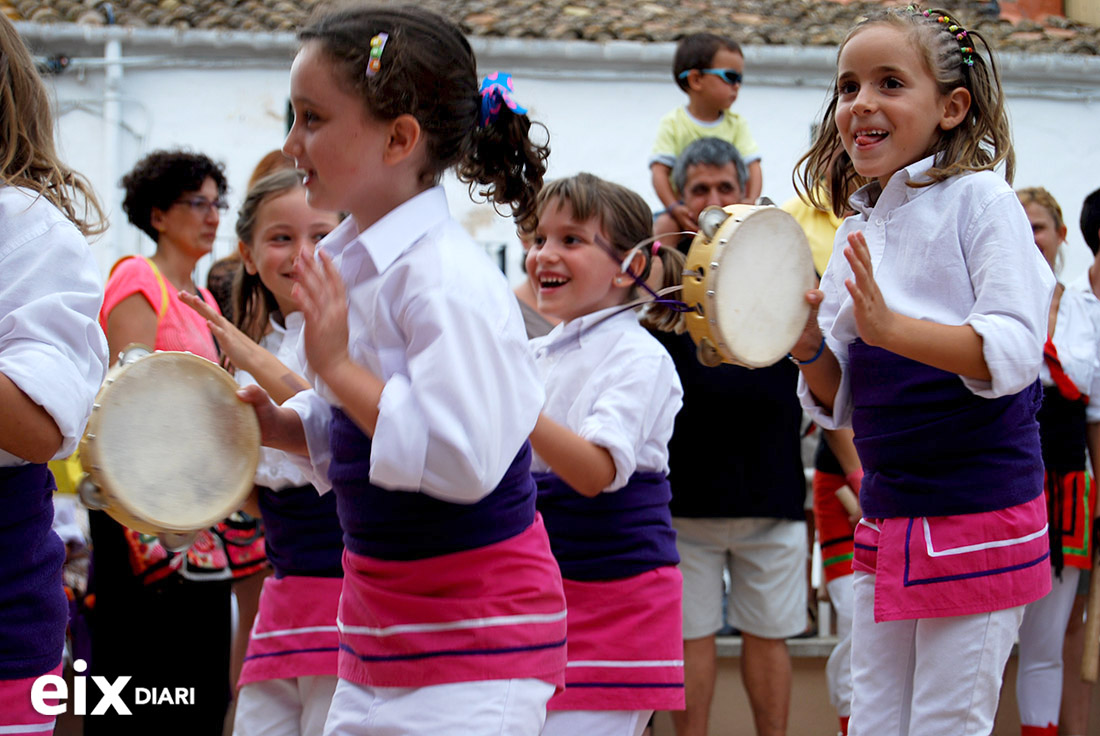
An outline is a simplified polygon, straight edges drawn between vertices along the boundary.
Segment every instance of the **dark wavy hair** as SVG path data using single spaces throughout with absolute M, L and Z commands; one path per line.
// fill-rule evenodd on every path
M 224 196 L 228 188 L 223 165 L 202 154 L 183 150 L 156 150 L 139 161 L 130 172 L 124 175 L 120 183 L 125 192 L 123 207 L 131 223 L 140 229 L 156 242 L 159 234 L 151 225 L 152 209 L 166 210 L 185 193 L 199 190 L 207 178 L 214 179 L 219 197 Z
M 507 204 L 521 229 L 528 229 L 533 221 L 536 196 L 542 184 L 549 148 L 530 139 L 531 120 L 503 106 L 495 123 L 478 127 L 481 100 L 476 72 L 476 62 L 469 43 L 456 26 L 439 15 L 416 6 L 380 6 L 345 4 L 321 10 L 298 35 L 302 43 L 318 42 L 336 66 L 336 73 L 348 90 L 360 97 L 371 115 L 380 120 L 392 120 L 405 113 L 416 117 L 426 138 L 428 170 L 421 173 L 427 183 L 437 182 L 444 171 L 454 167 L 460 180 L 468 184 L 472 196 L 477 194 L 497 204 Z M 366 75 L 371 49 L 369 41 L 379 33 L 388 33 L 378 72 Z

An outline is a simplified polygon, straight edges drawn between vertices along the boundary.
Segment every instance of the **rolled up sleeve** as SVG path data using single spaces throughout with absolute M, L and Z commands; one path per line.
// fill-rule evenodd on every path
M 100 273 L 82 234 L 68 221 L 44 221 L 34 210 L 51 205 L 37 201 L 24 215 L 29 221 L 24 229 L 4 228 L 4 237 L 14 232 L 18 237 L 0 243 L 0 371 L 33 401 L 44 408 L 54 420 L 64 440 L 55 457 L 69 456 L 76 448 L 91 412 L 94 399 L 107 369 L 107 342 L 96 320 L 103 298 Z

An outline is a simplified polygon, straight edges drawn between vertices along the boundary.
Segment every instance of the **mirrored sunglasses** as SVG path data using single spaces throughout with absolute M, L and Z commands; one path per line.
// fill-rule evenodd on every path
M 679 75 L 679 79 L 686 79 L 689 75 L 691 71 L 697 71 L 703 74 L 710 74 L 718 76 L 730 85 L 736 85 L 742 83 L 743 79 L 743 74 L 734 69 L 710 68 L 706 69 L 696 69 L 683 71 Z

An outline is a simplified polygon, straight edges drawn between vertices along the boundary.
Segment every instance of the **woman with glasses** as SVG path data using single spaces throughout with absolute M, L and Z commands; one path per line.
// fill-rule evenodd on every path
M 93 551 L 92 589 L 95 593 L 90 674 L 113 678 L 127 676 L 134 678 L 121 694 L 133 716 L 104 715 L 84 718 L 85 734 L 164 732 L 164 708 L 134 702 L 135 688 L 195 688 L 191 706 L 171 708 L 171 733 L 220 734 L 230 696 L 230 612 L 231 574 L 223 543 L 210 531 L 203 532 L 185 553 L 168 552 L 156 538 L 122 526 L 100 510 L 90 512 Z M 225 203 L 227 185 L 222 166 L 201 153 L 161 150 L 148 155 L 123 177 L 124 209 L 130 222 L 151 237 L 157 246 L 151 257 L 129 256 L 115 264 L 107 283 L 99 321 L 106 333 L 112 365 L 126 345 L 137 342 L 158 350 L 188 351 L 217 363 L 219 355 L 207 321 L 178 299 L 180 290 L 197 294 L 217 310 L 213 296 L 193 281 L 193 272 L 199 259 L 211 252 Z

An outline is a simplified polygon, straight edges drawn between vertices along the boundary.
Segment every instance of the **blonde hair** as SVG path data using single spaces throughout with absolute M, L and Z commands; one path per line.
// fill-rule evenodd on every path
M 630 189 L 587 173 L 581 173 L 571 177 L 555 180 L 547 184 L 538 195 L 535 212 L 536 222 L 553 202 L 558 206 L 569 204 L 574 218 L 580 222 L 596 218 L 619 259 L 625 256 L 638 244 L 651 238 L 653 220 L 651 210 L 642 197 Z M 665 331 L 682 331 L 683 315 L 660 304 L 649 304 L 640 321 L 644 326 Z M 681 284 L 684 257 L 677 249 L 659 245 L 657 254 L 664 268 L 661 289 Z M 645 258 L 644 268 L 636 277 L 643 282 L 650 274 L 653 255 L 652 248 L 644 247 L 639 250 Z M 629 292 L 628 300 L 638 297 L 638 288 L 636 284 Z
M 1047 210 L 1053 219 L 1055 230 L 1060 231 L 1066 227 L 1061 207 L 1052 195 L 1043 187 L 1020 188 L 1016 193 L 1022 205 L 1035 203 Z
M 233 308 L 230 318 L 237 327 L 255 342 L 259 342 L 266 333 L 271 315 L 280 311 L 274 294 L 263 283 L 258 273 L 250 275 L 242 262 L 234 274 L 231 299 Z M 262 177 L 251 186 L 239 210 L 235 230 L 239 241 L 252 250 L 259 210 L 265 202 L 297 189 L 304 189 L 300 173 L 292 168 L 283 168 Z
M 85 178 L 62 163 L 56 153 L 53 137 L 53 117 L 46 88 L 38 74 L 29 52 L 11 22 L 0 13 L 0 180 L 5 185 L 27 188 L 44 197 L 64 214 L 85 236 L 101 233 L 106 229 L 105 219 L 91 186 Z
M 914 187 L 928 186 L 962 173 L 994 169 L 1004 163 L 1006 179 L 1010 184 L 1014 175 L 1015 159 L 1003 92 L 997 67 L 988 43 L 977 31 L 966 30 L 961 40 L 958 36 L 963 30 L 958 20 L 941 10 L 921 10 L 910 5 L 908 9 L 886 9 L 871 14 L 850 31 L 838 50 L 838 56 L 854 36 L 872 25 L 885 24 L 905 32 L 920 54 L 941 95 L 946 95 L 959 87 L 970 91 L 971 103 L 965 119 L 950 130 L 941 130 L 928 153 L 937 155 L 934 164 L 922 181 L 908 183 Z M 835 120 L 839 91 L 834 78 L 833 90 L 811 148 L 798 162 L 793 177 L 795 187 L 804 198 L 818 208 L 830 210 L 839 217 L 847 210 L 849 195 L 870 180 L 859 175 L 843 145 Z M 978 53 L 978 41 L 986 54 Z M 965 45 L 971 52 L 962 52 Z

